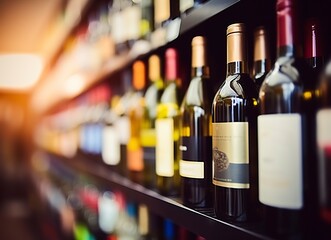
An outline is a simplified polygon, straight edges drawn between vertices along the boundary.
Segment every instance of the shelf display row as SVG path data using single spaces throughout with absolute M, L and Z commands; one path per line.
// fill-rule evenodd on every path
M 230 23 L 226 29 L 226 64 L 224 68 L 226 75 L 224 81 L 214 82 L 210 74 L 216 64 L 207 49 L 209 41 L 214 41 L 204 36 L 194 36 L 191 40 L 191 46 L 168 46 L 160 52 L 151 52 L 142 58 L 133 61 L 114 75 L 116 80 L 100 83 L 43 118 L 36 130 L 35 139 L 38 146 L 57 155 L 65 156 L 70 161 L 82 161 L 83 168 L 90 167 L 89 174 L 105 179 L 125 192 L 134 191 L 134 195 L 141 196 L 136 192 L 142 191 L 143 203 L 154 195 L 154 204 L 164 206 L 162 200 L 175 199 L 170 208 L 192 209 L 195 214 L 208 211 L 211 223 L 218 226 L 245 227 L 237 233 L 229 230 L 229 238 L 249 232 L 247 237 L 266 238 L 323 238 L 330 232 L 330 196 L 329 151 L 331 139 L 330 116 L 330 62 L 324 63 L 327 52 L 323 47 L 323 26 L 318 18 L 305 18 L 305 25 L 299 25 L 300 6 L 296 1 L 278 0 L 275 4 L 277 31 L 277 44 L 271 47 L 268 38 L 268 29 L 262 25 L 256 29 L 250 41 L 247 24 L 241 23 Z M 183 64 L 189 61 L 191 65 L 189 83 L 182 78 L 189 70 Z M 189 230 L 204 237 L 212 236 L 192 229 L 192 224 L 188 222 Z M 277 56 L 274 62 L 270 55 L 271 49 L 277 49 Z M 249 42 L 254 42 L 252 56 L 248 56 Z M 191 51 L 191 58 L 178 54 Z M 256 227 L 249 233 L 250 224 Z M 80 160 L 81 155 L 87 160 Z

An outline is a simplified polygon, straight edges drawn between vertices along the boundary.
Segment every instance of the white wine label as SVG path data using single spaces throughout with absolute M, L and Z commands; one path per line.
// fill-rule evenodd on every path
M 172 177 L 174 174 L 174 136 L 173 138 L 174 130 L 174 122 L 172 118 L 168 118 L 164 119 L 157 119 L 155 125 L 156 123 L 156 174 L 160 176 L 168 177 Z
M 116 130 L 113 126 L 107 126 L 103 128 L 102 139 L 102 158 L 105 163 L 109 165 L 115 165 L 119 164 L 120 160 L 120 144 L 118 134 Z
M 331 109 L 324 109 L 317 112 L 316 126 L 317 136 L 318 153 L 319 159 L 318 157 L 319 175 L 319 194 L 320 204 L 322 207 L 326 207 L 331 206 L 331 196 L 330 191 L 331 175 L 330 171 L 331 167 Z
M 183 177 L 199 179 L 204 179 L 205 175 L 205 171 L 209 166 L 212 167 L 210 163 L 212 159 L 212 147 L 211 140 L 212 140 L 211 136 L 191 136 L 187 137 L 182 135 L 179 148 L 181 154 L 180 169 L 180 175 Z M 209 169 L 206 174 L 212 174 Z
M 148 213 L 148 209 L 146 205 L 141 204 L 139 207 L 138 212 L 139 210 L 138 219 L 138 223 L 139 231 L 140 235 L 147 235 L 149 232 L 149 222 Z
M 246 189 L 250 187 L 249 182 L 249 153 L 248 122 L 232 122 L 230 123 L 213 123 L 213 135 L 212 139 L 213 157 L 213 184 L 218 186 L 241 189 Z
M 141 9 L 138 5 L 133 5 L 133 6 L 127 8 L 123 10 L 124 20 L 127 24 L 126 25 L 126 34 L 128 39 L 137 39 L 139 38 L 140 30 Z
M 128 117 L 127 116 L 123 116 L 119 118 L 115 123 L 116 130 L 119 137 L 120 144 L 126 145 L 128 143 L 130 136 L 130 121 Z
M 190 161 L 180 160 L 180 176 L 189 178 L 202 179 L 204 178 L 204 162 L 198 162 Z
M 126 27 L 124 27 L 125 19 L 122 11 L 118 11 L 120 12 L 115 12 L 112 16 L 111 20 L 112 30 L 112 38 L 113 38 L 115 43 L 121 43 L 125 41 L 126 39 Z
M 259 175 L 259 199 L 263 204 L 274 207 L 290 209 L 299 209 L 303 206 L 302 161 L 302 126 L 300 114 L 270 114 L 266 115 L 262 115 L 258 117 L 258 147 L 259 167 L 258 171 Z
M 317 142 L 319 147 L 322 148 L 325 146 L 331 145 L 331 109 L 324 109 L 319 111 L 318 110 L 317 117 Z

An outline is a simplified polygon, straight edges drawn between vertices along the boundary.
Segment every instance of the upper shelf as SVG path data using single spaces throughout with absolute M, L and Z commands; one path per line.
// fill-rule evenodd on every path
M 169 39 L 160 44 L 153 45 L 150 51 L 132 54 L 132 52 L 126 52 L 120 55 L 117 55 L 111 58 L 107 61 L 99 68 L 92 71 L 84 72 L 79 73 L 82 78 L 81 84 L 76 84 L 75 91 L 69 93 L 65 91 L 66 86 L 68 85 L 69 81 L 73 82 L 73 80 L 70 76 L 64 77 L 61 75 L 53 74 L 56 76 L 46 76 L 44 83 L 37 87 L 32 95 L 31 104 L 33 109 L 40 114 L 45 112 L 60 103 L 76 96 L 87 90 L 89 88 L 103 79 L 112 75 L 116 71 L 124 68 L 130 64 L 141 55 L 150 53 L 161 47 L 165 46 L 176 39 L 178 39 L 181 35 L 214 16 L 240 1 L 241 0 L 210 0 L 205 3 L 197 7 L 187 14 L 181 17 L 180 21 L 174 21 L 173 28 L 169 31 L 171 31 Z
M 113 190 L 118 190 L 131 199 L 139 203 L 146 204 L 150 210 L 165 218 L 171 219 L 175 223 L 184 227 L 194 233 L 207 239 L 216 239 L 221 236 L 227 239 L 271 239 L 271 238 L 262 233 L 260 223 L 233 224 L 216 219 L 213 212 L 209 210 L 197 211 L 184 206 L 178 201 L 163 196 L 138 184 L 134 183 L 126 178 L 119 175 L 109 170 L 105 165 L 101 164 L 101 159 L 91 159 L 81 154 L 77 157 L 73 159 L 68 159 L 49 153 L 51 157 L 51 169 L 55 170 L 57 165 L 60 169 L 68 167 L 75 170 L 79 173 L 86 174 L 93 177 L 103 185 L 108 187 Z

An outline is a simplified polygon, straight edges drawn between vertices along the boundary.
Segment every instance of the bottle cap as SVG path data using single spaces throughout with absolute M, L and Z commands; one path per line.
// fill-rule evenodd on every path
M 246 62 L 246 58 L 245 35 L 244 36 L 245 30 L 245 25 L 242 23 L 236 23 L 228 26 L 227 31 L 227 63 L 234 62 Z
M 145 85 L 145 66 L 143 62 L 141 61 L 137 61 L 133 63 L 133 85 L 134 89 L 139 90 L 140 90 L 144 89 Z
M 160 59 L 157 55 L 153 54 L 149 59 L 149 77 L 150 81 L 155 81 L 159 79 L 160 79 Z
M 192 44 L 191 42 L 192 48 L 192 67 L 202 67 L 207 65 L 205 47 L 206 43 L 206 39 L 202 36 L 197 36 L 192 39 Z
M 177 73 L 177 69 L 178 63 L 177 53 L 176 49 L 172 48 L 168 48 L 165 53 L 166 63 L 166 72 L 165 77 L 167 81 L 173 81 L 177 79 L 178 74 Z

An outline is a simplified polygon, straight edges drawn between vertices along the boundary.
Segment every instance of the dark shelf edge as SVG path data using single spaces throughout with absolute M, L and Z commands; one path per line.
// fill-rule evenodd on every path
M 186 32 L 207 20 L 212 17 L 228 8 L 233 5 L 241 1 L 239 0 L 210 0 L 193 10 L 188 15 L 183 17 L 182 23 L 180 29 L 180 35 L 181 35 Z
M 272 238 L 254 231 L 254 225 L 250 224 L 237 225 L 219 220 L 213 217 L 187 207 L 172 199 L 163 196 L 138 184 L 133 182 L 126 178 L 115 173 L 108 169 L 99 161 L 95 159 L 89 159 L 85 156 L 81 155 L 72 159 L 68 159 L 64 157 L 46 151 L 47 154 L 54 156 L 56 160 L 61 160 L 60 162 L 52 161 L 57 165 L 59 164 L 84 173 L 98 180 L 104 186 L 108 187 L 112 190 L 117 190 L 121 192 L 131 199 L 140 203 L 147 205 L 149 209 L 164 218 L 170 219 L 175 223 L 182 226 L 196 234 L 204 237 L 207 239 L 214 239 L 221 236 L 227 239 L 272 239 Z

